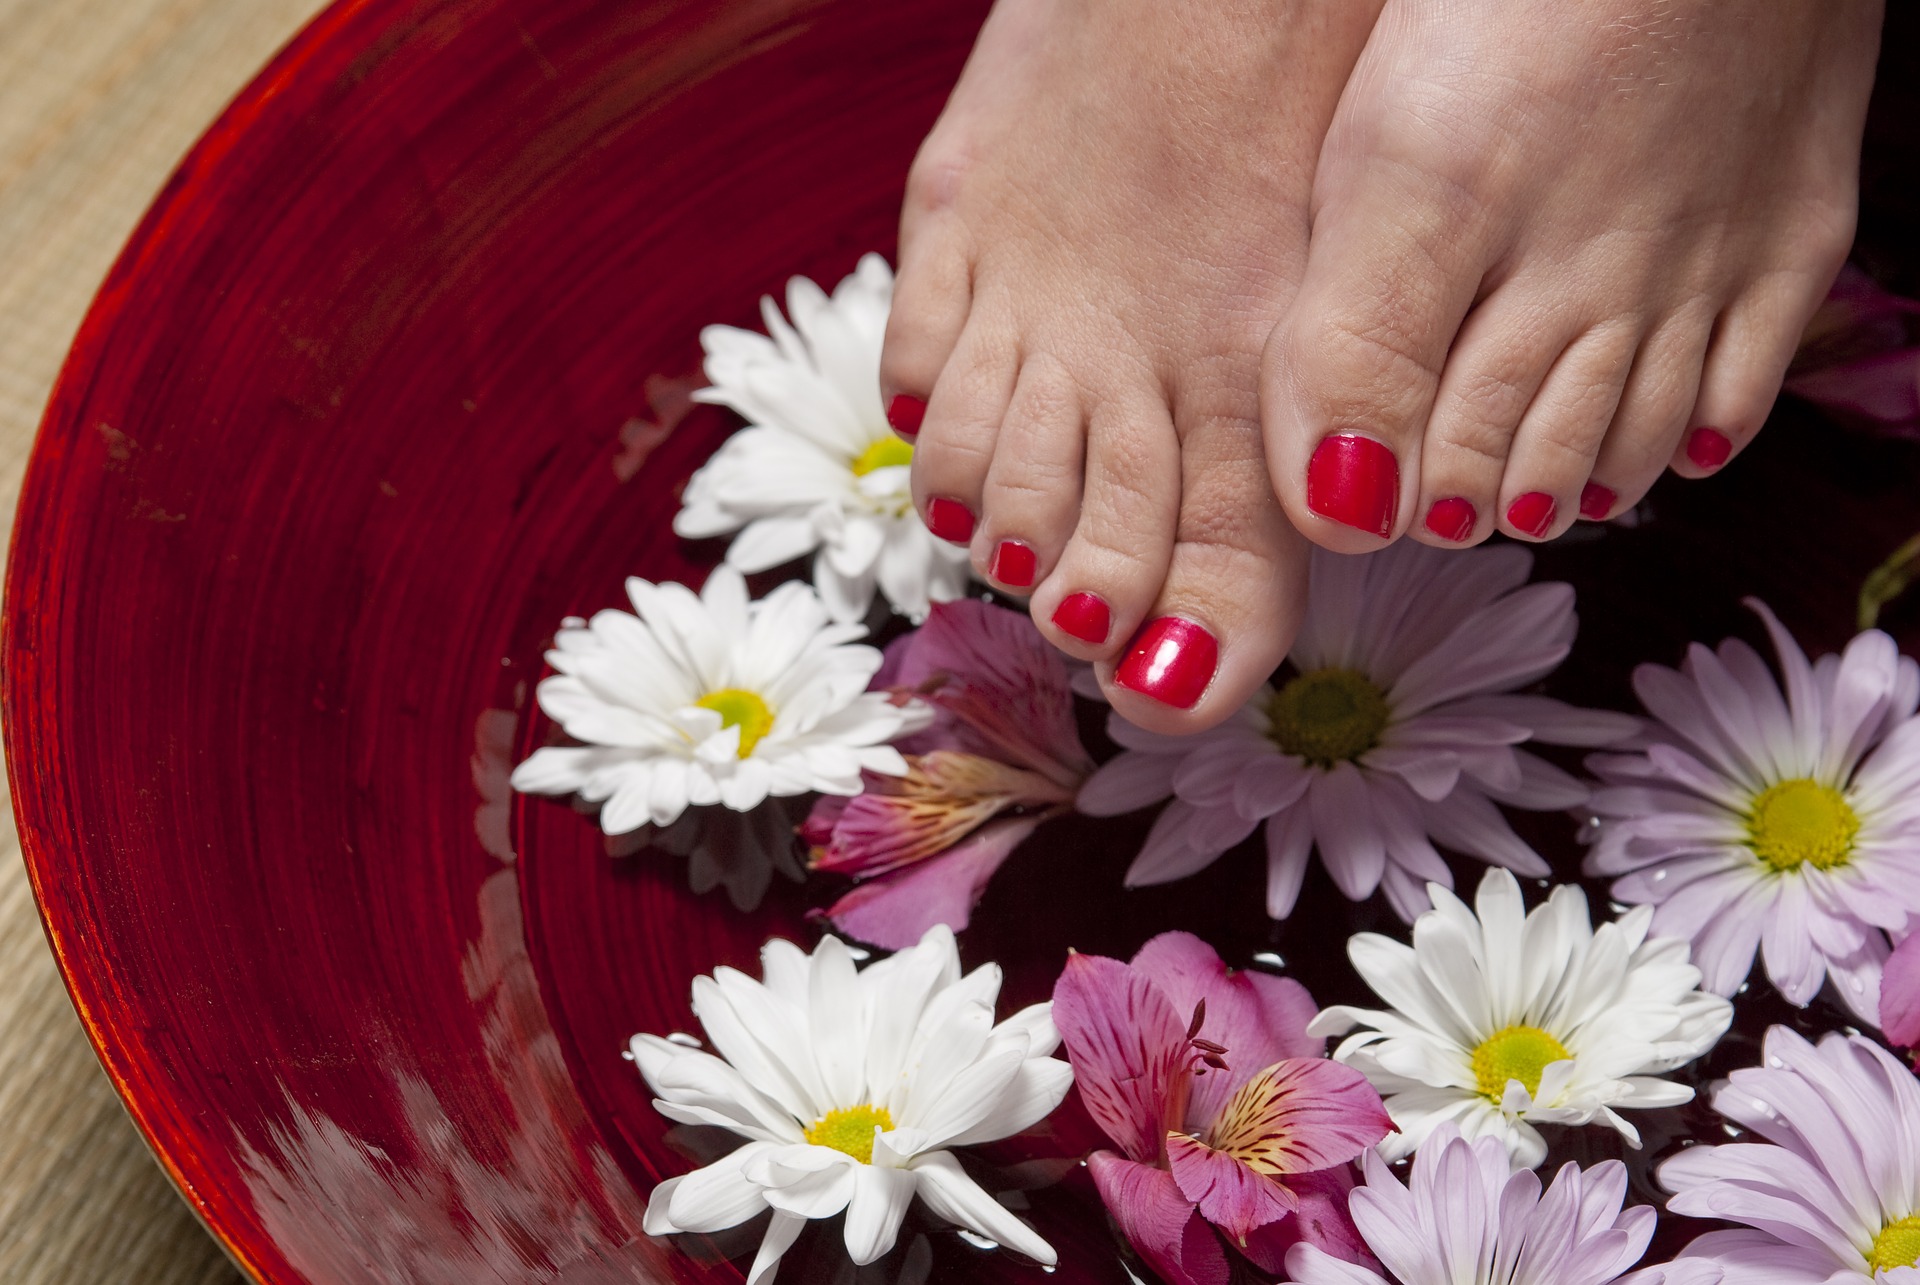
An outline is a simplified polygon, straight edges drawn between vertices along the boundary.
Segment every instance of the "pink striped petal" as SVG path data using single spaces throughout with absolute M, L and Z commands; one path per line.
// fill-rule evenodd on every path
M 1160 1156 L 1172 1076 L 1187 1074 L 1186 1015 L 1179 1015 L 1142 972 L 1109 957 L 1071 954 L 1053 992 L 1053 1018 L 1074 1069 L 1076 1086 L 1095 1123 L 1133 1159 L 1151 1162 Z
M 1231 1275 L 1223 1246 L 1165 1170 L 1136 1163 L 1100 1150 L 1088 1158 L 1089 1171 L 1102 1198 L 1131 1245 L 1167 1285 L 1226 1285 Z

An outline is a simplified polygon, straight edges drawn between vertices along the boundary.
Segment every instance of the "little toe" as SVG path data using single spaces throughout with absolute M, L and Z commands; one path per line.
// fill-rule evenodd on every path
M 1303 285 L 1267 345 L 1261 379 L 1261 405 L 1272 486 L 1297 528 L 1311 539 L 1337 552 L 1368 552 L 1405 530 L 1419 494 L 1421 444 L 1447 355 L 1483 275 L 1471 237 L 1461 233 L 1472 221 L 1444 192 L 1386 178 L 1368 181 L 1370 189 L 1318 212 Z
M 1561 533 L 1579 516 L 1584 490 L 1629 377 L 1641 336 L 1638 320 L 1625 319 L 1594 325 L 1570 344 L 1554 363 L 1521 420 L 1510 449 L 1499 502 L 1501 531 L 1524 540 L 1546 540 Z
M 989 332 L 975 317 L 934 386 L 913 451 L 911 485 L 916 506 L 932 534 L 953 544 L 971 544 L 981 510 L 983 489 L 1017 376 L 1013 343 Z
M 1144 624 L 1138 627 L 1118 662 L 1097 666 L 1103 689 L 1120 716 L 1150 731 L 1179 734 L 1201 731 L 1228 719 L 1273 675 L 1292 644 L 1305 596 L 1308 546 L 1271 495 L 1258 427 L 1250 420 L 1222 417 L 1183 427 L 1180 515 L 1166 578 Z
M 950 209 L 936 207 L 926 193 L 930 182 L 919 177 L 923 167 L 916 163 L 903 212 L 900 257 L 881 355 L 880 370 L 881 393 L 891 427 L 911 441 L 919 431 L 931 394 L 965 330 L 972 301 L 972 272 L 965 233 Z
M 1078 517 L 1054 567 L 1035 590 L 1029 607 L 1034 620 L 1051 642 L 1070 655 L 1095 662 L 1112 657 L 1137 628 L 1165 579 L 1179 519 L 1181 463 L 1180 445 L 1164 401 L 1143 388 L 1137 395 L 1095 403 L 1089 415 L 1085 439 L 1086 462 Z
M 1084 463 L 1085 420 L 1077 386 L 1060 362 L 1045 355 L 1030 358 L 1023 364 L 995 449 L 982 492 L 981 520 L 973 541 L 973 562 L 984 579 L 1002 589 L 1025 594 L 1050 573 L 1073 530 L 1080 504 Z

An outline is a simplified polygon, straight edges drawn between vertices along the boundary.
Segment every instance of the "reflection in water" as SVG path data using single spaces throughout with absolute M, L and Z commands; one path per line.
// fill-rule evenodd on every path
M 399 1157 L 288 1096 L 286 1122 L 272 1126 L 263 1144 L 237 1139 L 243 1177 L 268 1236 L 306 1277 L 336 1285 L 403 1281 L 411 1285 L 525 1285 L 529 1281 L 585 1285 L 651 1279 L 656 1254 L 640 1236 L 641 1201 L 600 1142 L 568 1075 L 526 952 L 517 883 L 511 869 L 496 872 L 480 887 L 480 937 L 470 944 L 460 967 L 466 993 L 480 1019 L 486 1076 L 445 1106 L 423 1079 L 408 1069 L 394 1072 L 392 1098 L 407 1155 Z M 448 1210 L 457 1210 L 468 1239 L 459 1244 L 423 1236 L 421 1229 L 446 1226 Z M 379 1039 L 368 1043 L 404 1047 L 399 1040 Z
M 771 798 L 745 814 L 719 806 L 690 808 L 668 827 L 645 826 L 629 834 L 606 837 L 606 851 L 613 857 L 672 855 L 687 858 L 691 890 L 702 895 L 723 884 L 735 908 L 744 912 L 758 908 L 776 872 L 797 883 L 804 877 L 797 855 L 796 829 L 810 795 L 794 799 Z
M 523 681 L 515 687 L 515 710 L 486 709 L 477 717 L 475 732 L 475 750 L 470 762 L 472 780 L 481 800 L 474 817 L 475 834 L 485 850 L 509 865 L 516 859 L 511 840 L 510 818 L 513 793 L 510 783 L 514 742 L 519 717 L 517 708 L 524 703 L 526 686 Z

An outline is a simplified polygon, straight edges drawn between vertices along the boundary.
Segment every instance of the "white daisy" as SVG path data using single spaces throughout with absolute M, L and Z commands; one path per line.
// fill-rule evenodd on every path
M 1513 693 L 1552 671 L 1568 653 L 1577 629 L 1572 588 L 1564 583 L 1525 584 L 1533 557 L 1518 545 L 1447 552 L 1404 541 L 1378 553 L 1354 557 L 1314 551 L 1308 609 L 1289 659 L 1294 674 L 1277 688 L 1264 688 L 1226 724 L 1192 737 L 1147 733 L 1113 715 L 1109 734 L 1128 750 L 1096 772 L 1078 796 L 1079 809 L 1095 816 L 1126 812 L 1173 795 L 1125 877 L 1129 886 L 1157 884 L 1192 874 L 1265 823 L 1269 915 L 1281 919 L 1292 911 L 1313 848 L 1344 895 L 1359 901 L 1380 888 L 1407 921 L 1426 907 L 1425 886 L 1453 881 L 1434 843 L 1540 878 L 1549 867 L 1512 829 L 1494 804 L 1561 810 L 1586 801 L 1586 786 L 1518 745 L 1526 741 L 1597 747 L 1629 736 L 1638 723 L 1622 715 L 1577 709 L 1543 696 Z
M 1770 611 L 1750 599 L 1773 638 L 1786 695 L 1754 648 L 1731 638 L 1714 650 L 1695 644 L 1679 671 L 1648 664 L 1635 671 L 1635 690 L 1657 722 L 1642 753 L 1594 756 L 1589 765 L 1605 784 L 1592 797 L 1588 874 L 1617 876 L 1611 894 L 1625 903 L 1657 905 L 1654 931 L 1690 940 L 1709 989 L 1731 996 L 1746 979 L 1759 948 L 1774 986 L 1795 1005 L 1810 1003 L 1828 976 L 1859 1020 L 1877 1024 L 1881 971 L 1890 949 L 1887 933 L 1903 937 L 1920 908 L 1920 670 L 1879 630 L 1858 634 L 1842 653 L 1811 663 Z
M 1724 1277 L 1718 1264 L 1691 1258 L 1629 1272 L 1651 1240 L 1657 1216 L 1652 1206 L 1622 1208 L 1628 1179 L 1622 1163 L 1608 1160 L 1585 1170 L 1569 1162 L 1543 1194 L 1538 1176 L 1530 1170 L 1511 1171 L 1504 1150 L 1490 1138 L 1469 1142 L 1447 1125 L 1414 1161 L 1409 1185 L 1404 1187 L 1378 1155 L 1364 1158 L 1366 1182 L 1349 1197 L 1353 1220 L 1382 1271 L 1344 1262 L 1307 1243 L 1288 1251 L 1287 1277 L 1300 1285 L 1717 1285 Z
M 1498 1137 L 1519 1166 L 1531 1168 L 1543 1161 L 1547 1145 L 1533 1125 L 1607 1123 L 1638 1147 L 1639 1133 L 1615 1109 L 1662 1107 L 1691 1101 L 1692 1089 L 1656 1077 L 1705 1053 L 1729 1027 L 1731 1004 L 1696 989 L 1701 974 L 1688 962 L 1685 942 L 1645 938 L 1652 913 L 1643 908 L 1594 929 L 1582 890 L 1562 884 L 1535 910 L 1525 913 L 1518 882 L 1505 870 L 1487 870 L 1476 896 L 1477 916 L 1446 888 L 1432 888 L 1434 909 L 1418 917 L 1411 947 L 1375 934 L 1357 934 L 1348 944 L 1354 968 L 1393 1009 L 1328 1008 L 1308 1027 L 1311 1035 L 1340 1035 L 1362 1024 L 1333 1054 L 1369 1076 L 1399 1131 L 1380 1145 L 1389 1160 L 1414 1152 L 1442 1124 L 1456 1124 L 1467 1138 Z
M 894 286 L 891 270 L 879 255 L 868 254 L 829 298 L 813 281 L 795 276 L 788 285 L 789 324 L 770 297 L 761 300 L 767 335 L 716 324 L 702 331 L 706 374 L 713 385 L 694 394 L 695 399 L 729 406 L 748 420 L 688 482 L 673 530 L 687 538 L 705 538 L 738 531 L 725 556 L 732 566 L 751 574 L 816 551 L 812 578 L 835 621 L 864 620 L 877 587 L 894 609 L 918 624 L 934 602 L 958 599 L 969 583 L 968 551 L 931 536 L 912 505 L 909 480 L 912 446 L 889 429 L 879 395 L 879 359 Z
M 1829 1034 L 1816 1047 L 1790 1030 L 1775 1026 L 1765 1037 L 1763 1066 L 1736 1070 L 1714 1097 L 1715 1110 L 1762 1140 L 1688 1148 L 1659 1167 L 1658 1181 L 1674 1194 L 1667 1205 L 1675 1213 L 1745 1224 L 1741 1229 L 1709 1232 L 1690 1243 L 1681 1261 L 1697 1258 L 1720 1264 L 1740 1285 L 1920 1285 L 1920 1081 L 1897 1059 L 1865 1037 Z
M 627 590 L 638 616 L 610 609 L 562 628 L 546 658 L 558 674 L 539 683 L 540 708 L 583 746 L 542 747 L 514 770 L 511 785 L 524 792 L 579 795 L 588 802 L 603 802 L 599 824 L 610 835 L 673 822 L 689 806 L 716 804 L 744 812 L 771 796 L 860 793 L 862 769 L 895 776 L 906 773 L 905 760 L 885 742 L 926 725 L 931 713 L 917 701 L 898 705 L 886 693 L 865 691 L 882 658 L 878 649 L 850 643 L 866 631 L 859 625 L 833 625 L 813 589 L 801 582 L 784 583 L 762 600 L 750 602 L 740 573 L 726 566 L 714 569 L 699 597 L 683 585 L 628 579 Z
M 693 1007 L 719 1057 L 655 1035 L 635 1035 L 630 1049 L 663 1114 L 682 1123 L 716 1125 L 749 1139 L 744 1146 L 700 1170 L 662 1182 L 651 1194 L 645 1222 L 649 1234 L 718 1231 L 772 1209 L 774 1214 L 747 1280 L 752 1285 L 768 1282 L 805 1221 L 845 1213 L 845 1245 L 855 1264 L 869 1263 L 891 1249 L 906 1208 L 917 1195 L 937 1216 L 1051 1267 L 1055 1250 L 966 1175 L 948 1148 L 1004 1138 L 1036 1124 L 1060 1103 L 1073 1081 L 1069 1065 L 1050 1056 L 1059 1041 L 1047 1002 L 993 1024 L 1001 971 L 990 963 L 963 977 L 952 932 L 936 926 L 915 946 L 857 971 L 852 956 L 837 938 L 826 936 L 811 956 L 784 940 L 771 940 L 762 951 L 764 982 L 723 967 L 694 981 Z

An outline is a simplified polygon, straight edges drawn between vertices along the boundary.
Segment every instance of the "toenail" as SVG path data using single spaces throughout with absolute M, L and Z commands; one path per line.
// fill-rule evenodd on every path
M 928 529 L 939 538 L 953 544 L 966 544 L 971 538 L 976 520 L 971 510 L 957 500 L 945 497 L 934 497 L 928 502 L 925 520 Z
M 1477 521 L 1477 510 L 1471 502 L 1461 497 L 1451 497 L 1434 502 L 1425 519 L 1425 526 L 1434 535 L 1452 542 L 1462 542 L 1470 537 Z
M 1557 508 L 1554 498 L 1546 493 L 1531 492 L 1522 495 L 1512 502 L 1507 512 L 1507 520 L 1516 529 L 1534 537 L 1543 537 L 1552 525 Z
M 1163 616 L 1148 623 L 1135 637 L 1114 676 L 1117 684 L 1175 708 L 1190 709 L 1197 703 L 1213 679 L 1218 659 L 1218 642 L 1202 625 L 1179 617 Z
M 1732 442 L 1726 434 L 1709 427 L 1695 428 L 1689 438 L 1686 447 L 1687 458 L 1695 465 L 1704 469 L 1717 469 L 1727 461 L 1732 451 Z
M 889 401 L 886 411 L 886 418 L 893 431 L 902 437 L 911 438 L 917 436 L 927 409 L 927 403 L 924 399 L 904 394 L 897 394 Z
M 1594 482 L 1588 482 L 1583 489 L 1579 506 L 1580 515 L 1585 519 L 1597 521 L 1605 519 L 1617 502 L 1617 493 L 1610 488 Z
M 1397 510 L 1399 475 L 1397 460 L 1390 448 L 1374 439 L 1347 433 L 1325 437 L 1313 453 L 1308 470 L 1307 503 L 1316 514 L 1383 538 L 1391 534 Z
M 1110 630 L 1110 611 L 1107 603 L 1098 595 L 1088 592 L 1077 592 L 1064 599 L 1053 612 L 1052 619 L 1055 626 L 1071 636 L 1084 642 L 1096 645 L 1106 643 Z
M 1036 569 L 1036 555 L 1031 547 L 1017 540 L 1002 540 L 996 545 L 989 570 L 990 577 L 1000 584 L 1015 588 L 1025 588 L 1032 585 Z

